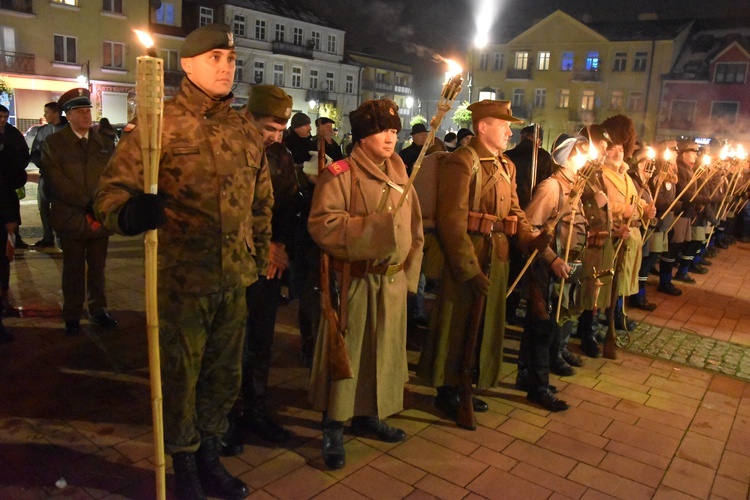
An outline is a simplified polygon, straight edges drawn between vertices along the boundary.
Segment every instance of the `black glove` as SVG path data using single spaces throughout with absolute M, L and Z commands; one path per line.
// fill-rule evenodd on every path
M 156 229 L 168 221 L 165 213 L 164 200 L 157 195 L 144 193 L 138 193 L 129 200 L 124 206 L 119 215 L 118 220 L 119 227 L 125 235 L 132 236 L 143 232 L 147 230 Z

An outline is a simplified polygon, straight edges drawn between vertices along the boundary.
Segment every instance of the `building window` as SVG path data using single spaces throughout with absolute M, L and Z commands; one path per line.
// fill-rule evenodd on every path
M 77 58 L 76 51 L 77 38 L 60 35 L 54 35 L 54 62 L 72 63 L 76 63 Z
M 525 90 L 520 88 L 515 88 L 513 94 L 513 99 L 512 106 L 516 108 L 523 108 L 524 104 L 524 100 Z
M 559 89 L 558 91 L 558 95 L 557 108 L 569 108 L 570 93 L 569 89 Z
M 625 71 L 627 66 L 627 52 L 615 52 L 613 71 L 618 72 Z
M 710 121 L 712 124 L 731 125 L 735 124 L 739 107 L 739 102 L 730 102 L 714 101 L 711 106 L 711 114 Z
M 489 58 L 487 53 L 481 53 L 480 56 L 479 66 L 481 70 L 486 70 L 488 67 L 488 60 Z
M 335 91 L 335 80 L 334 73 L 332 72 L 326 72 L 326 85 L 325 90 L 327 90 L 333 92 Z
M 376 73 L 376 82 L 379 83 L 383 84 L 386 83 L 386 75 L 383 71 Z
M 715 74 L 714 83 L 725 83 L 729 84 L 738 83 L 745 83 L 745 80 L 747 72 L 747 63 L 717 63 L 715 69 Z
M 265 79 L 265 63 L 261 61 L 254 61 L 254 71 L 253 80 L 255 84 L 262 84 Z
M 581 109 L 589 111 L 594 109 L 595 101 L 595 92 L 592 90 L 584 90 L 582 95 L 581 104 Z
M 103 0 L 103 11 L 113 13 L 122 14 L 122 0 Z
M 515 64 L 514 68 L 518 70 L 528 70 L 528 60 L 529 52 L 515 52 Z
M 266 21 L 258 19 L 255 23 L 255 40 L 266 40 Z
M 303 33 L 303 29 L 299 27 L 294 27 L 293 30 L 293 41 L 294 45 L 302 46 L 304 37 Z
M 233 31 L 236 36 L 242 37 L 246 37 L 246 17 L 242 15 L 234 15 Z
M 166 49 L 162 49 L 160 52 L 160 57 L 164 60 L 163 66 L 165 71 L 180 71 L 179 58 L 178 51 Z
M 309 88 L 314 90 L 318 88 L 318 78 L 319 74 L 317 70 L 310 69 L 310 81 Z
M 320 51 L 321 47 L 321 36 L 320 32 L 312 31 L 311 34 L 311 48 L 314 50 Z
M 538 53 L 538 63 L 537 68 L 540 70 L 545 71 L 549 70 L 550 58 L 550 52 L 543 51 Z
M 274 40 L 278 42 L 284 42 L 285 40 L 285 26 L 282 24 L 275 24 L 275 36 Z
M 174 5 L 171 3 L 161 2 L 161 6 L 156 11 L 156 21 L 158 24 L 171 25 L 171 26 L 175 25 L 174 12 Z
M 496 53 L 494 54 L 493 65 L 493 70 L 497 71 L 503 69 L 504 61 L 504 54 L 500 53 Z
M 628 110 L 633 111 L 643 111 L 644 107 L 644 103 L 643 92 L 630 92 L 628 99 Z
M 633 71 L 646 71 L 648 59 L 648 52 L 636 52 L 634 59 Z
M 562 52 L 561 69 L 563 71 L 573 71 L 574 63 L 574 52 Z
M 124 68 L 124 44 L 113 42 L 103 42 L 103 67 L 110 68 Z
M 301 88 L 302 86 L 301 77 L 302 79 L 302 69 L 299 67 L 293 67 L 292 70 L 292 75 L 291 86 L 295 88 Z
M 610 109 L 615 110 L 620 110 L 623 108 L 624 100 L 623 91 L 612 91 L 610 95 Z
M 280 87 L 284 87 L 284 66 L 281 64 L 273 64 L 273 85 Z
M 585 67 L 587 71 L 593 72 L 598 71 L 599 67 L 599 56 L 598 52 L 588 52 L 586 59 L 586 65 Z
M 539 108 L 544 108 L 546 103 L 546 89 L 536 89 L 535 93 L 534 106 L 534 107 Z
M 205 25 L 212 24 L 214 21 L 213 8 L 204 7 L 200 7 L 199 14 L 199 26 L 203 26 Z
M 345 93 L 349 94 L 353 94 L 354 92 L 354 78 L 351 74 L 346 76 L 345 89 Z
M 336 36 L 334 35 L 328 35 L 327 40 L 328 41 L 327 50 L 330 53 L 336 53 L 337 51 L 337 43 Z
M 76 6 L 78 5 L 77 0 L 52 0 L 52 3 L 62 4 L 63 5 Z
M 671 102 L 669 122 L 676 126 L 682 126 L 684 127 L 689 126 L 693 123 L 695 114 L 696 105 L 696 101 L 675 100 Z
M 235 62 L 235 68 L 234 81 L 237 82 L 242 82 L 244 77 L 244 61 L 237 59 Z

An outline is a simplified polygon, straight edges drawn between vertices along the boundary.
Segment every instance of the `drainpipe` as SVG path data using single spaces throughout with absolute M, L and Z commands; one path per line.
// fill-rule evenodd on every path
M 644 100 L 644 105 L 643 120 L 641 128 L 642 128 L 641 134 L 639 134 L 642 138 L 645 134 L 645 130 L 646 122 L 648 114 L 649 100 L 651 85 L 651 80 L 652 76 L 655 57 L 655 39 L 652 39 L 651 53 L 652 55 L 650 63 L 648 72 L 647 81 L 646 92 Z M 657 115 L 654 131 L 655 136 L 656 126 L 658 122 L 658 112 Z

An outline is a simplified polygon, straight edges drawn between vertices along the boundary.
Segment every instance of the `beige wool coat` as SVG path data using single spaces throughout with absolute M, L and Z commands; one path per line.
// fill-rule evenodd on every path
M 399 210 L 395 209 L 401 194 L 396 187 L 402 188 L 408 181 L 403 161 L 396 154 L 386 160 L 382 170 L 369 159 L 359 145 L 355 145 L 351 156 L 346 161 L 349 167 L 337 169 L 335 164 L 320 175 L 314 194 L 308 222 L 309 233 L 319 247 L 333 258 L 345 261 L 373 261 L 378 264 L 403 264 L 403 270 L 391 276 L 368 274 L 361 278 L 353 277 L 348 295 L 348 329 L 346 339 L 354 374 L 354 379 L 332 381 L 329 374 L 328 357 L 329 324 L 324 317 L 320 322 L 309 388 L 309 399 L 318 411 L 328 411 L 328 418 L 344 421 L 356 415 L 386 417 L 402 410 L 404 385 L 408 379 L 406 347 L 407 312 L 406 307 L 407 291 L 415 292 L 418 284 L 423 248 L 422 217 L 416 193 L 411 187 L 405 203 Z M 385 208 L 380 212 L 376 212 L 381 203 Z

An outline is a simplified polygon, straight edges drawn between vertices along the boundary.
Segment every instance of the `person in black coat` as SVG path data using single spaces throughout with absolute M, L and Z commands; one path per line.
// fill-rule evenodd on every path
M 20 205 L 16 190 L 24 186 L 27 179 L 26 168 L 29 162 L 29 151 L 23 135 L 12 125 L 8 123 L 9 111 L 5 106 L 0 105 L 0 193 L 2 208 L 2 218 L 0 226 L 0 244 L 3 250 L 0 254 L 0 316 L 11 308 L 9 301 L 10 261 L 5 251 L 9 235 L 16 235 L 20 224 Z M 8 338 L 9 333 L 3 326 L 0 330 L 0 340 Z

